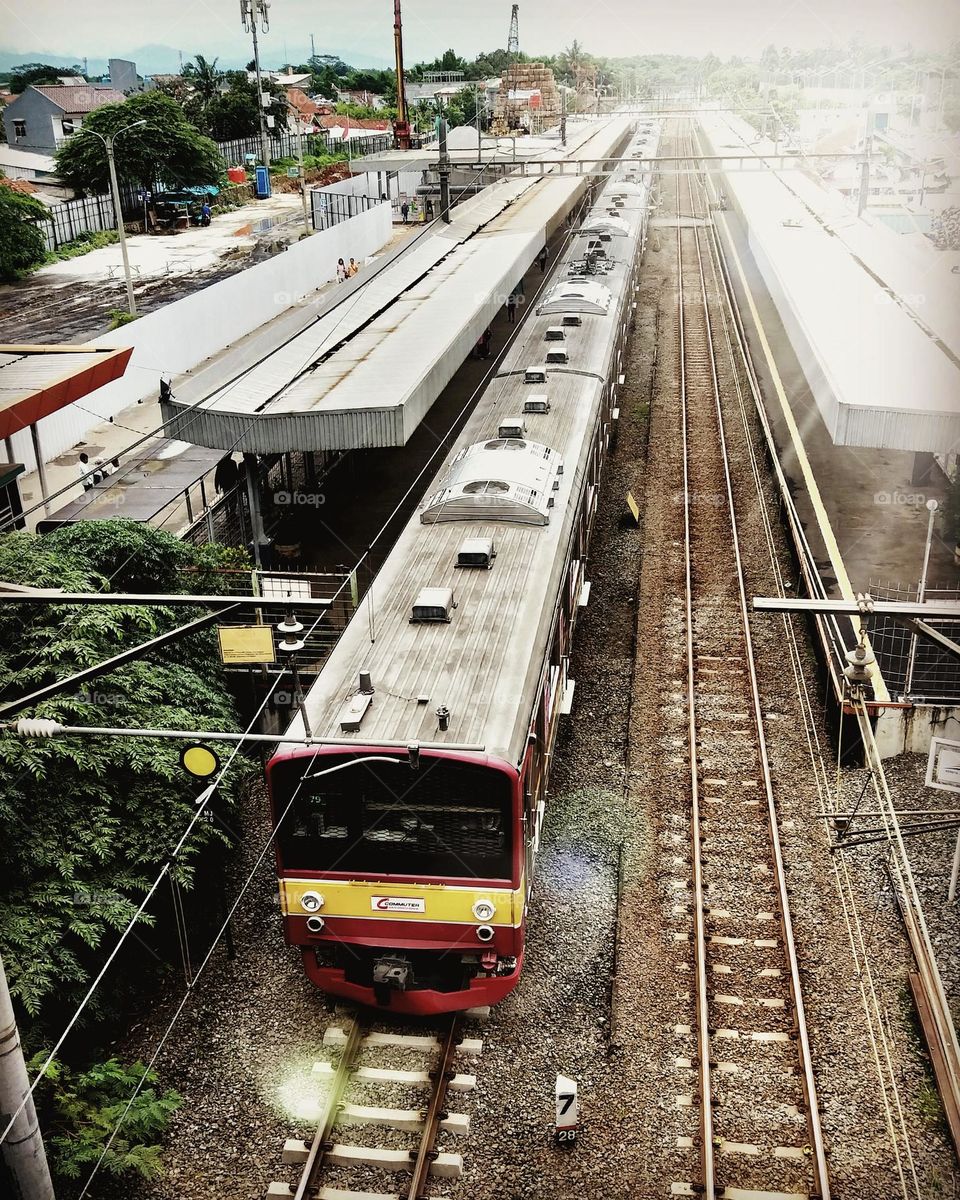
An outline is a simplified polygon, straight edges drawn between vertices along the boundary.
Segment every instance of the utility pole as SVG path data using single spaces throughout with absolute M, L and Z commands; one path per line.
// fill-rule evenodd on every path
M 450 223 L 450 162 L 447 143 L 447 124 L 445 118 L 440 117 L 438 123 L 439 149 L 439 157 L 438 161 L 440 192 L 440 203 L 441 217 L 445 223 Z
M 311 50 L 311 60 L 316 59 L 314 36 L 311 32 L 310 36 Z
M 262 81 L 259 54 L 257 25 L 259 21 L 263 33 L 269 32 L 269 14 L 270 0 L 239 0 L 244 30 L 252 34 L 255 73 L 261 144 L 261 154 L 265 167 L 270 165 L 270 150 L 263 101 Z
M 29 1092 L 29 1082 L 13 1008 L 2 960 L 0 960 L 0 1110 L 5 1124 L 13 1113 L 20 1109 L 3 1144 L 3 1157 L 11 1176 L 16 1200 L 56 1200 L 33 1099 Z
M 566 89 L 561 90 L 561 111 L 560 130 L 561 144 L 566 147 Z
M 103 142 L 106 150 L 112 199 L 124 273 L 129 315 L 136 317 L 137 313 L 126 240 L 114 154 L 114 143 L 120 135 L 135 127 L 145 125 L 147 120 L 140 120 L 124 127 L 112 134 L 103 135 L 85 125 L 80 128 L 80 134 L 93 134 Z

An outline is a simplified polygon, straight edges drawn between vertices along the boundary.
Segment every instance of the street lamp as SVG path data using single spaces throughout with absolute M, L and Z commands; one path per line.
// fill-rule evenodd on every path
M 121 206 L 114 154 L 114 143 L 119 136 L 129 130 L 147 124 L 146 120 L 142 119 L 121 128 L 112 134 L 103 135 L 87 126 L 81 127 L 80 133 L 92 134 L 100 139 L 105 145 L 107 156 L 112 198 L 124 272 L 129 314 L 134 318 L 137 314 L 126 241 L 125 231 Z

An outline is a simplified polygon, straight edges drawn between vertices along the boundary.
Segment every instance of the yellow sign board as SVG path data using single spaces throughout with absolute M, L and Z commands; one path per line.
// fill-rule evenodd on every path
M 218 630 L 221 658 L 223 663 L 227 665 L 258 663 L 274 663 L 276 659 L 272 626 L 264 624 L 245 626 L 219 626 Z
M 628 491 L 626 495 L 626 500 L 631 513 L 637 525 L 640 523 L 640 512 L 638 504 L 630 491 Z

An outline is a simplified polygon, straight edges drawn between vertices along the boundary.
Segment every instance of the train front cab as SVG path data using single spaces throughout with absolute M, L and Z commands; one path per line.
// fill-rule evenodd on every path
M 421 750 L 414 768 L 405 749 L 333 746 L 280 752 L 268 766 L 285 940 L 301 948 L 307 976 L 326 993 L 408 1015 L 426 1015 L 497 1003 L 517 984 L 522 966 L 525 913 L 522 792 L 517 769 L 485 755 Z M 372 756 L 387 757 L 394 762 L 357 762 L 326 776 L 325 769 Z

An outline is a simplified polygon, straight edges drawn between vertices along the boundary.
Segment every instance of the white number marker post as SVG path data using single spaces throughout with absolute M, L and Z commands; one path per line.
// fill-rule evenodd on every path
M 558 1074 L 555 1089 L 556 1111 L 555 1134 L 558 1144 L 571 1145 L 576 1142 L 578 1126 L 578 1104 L 577 1085 L 575 1081 Z

